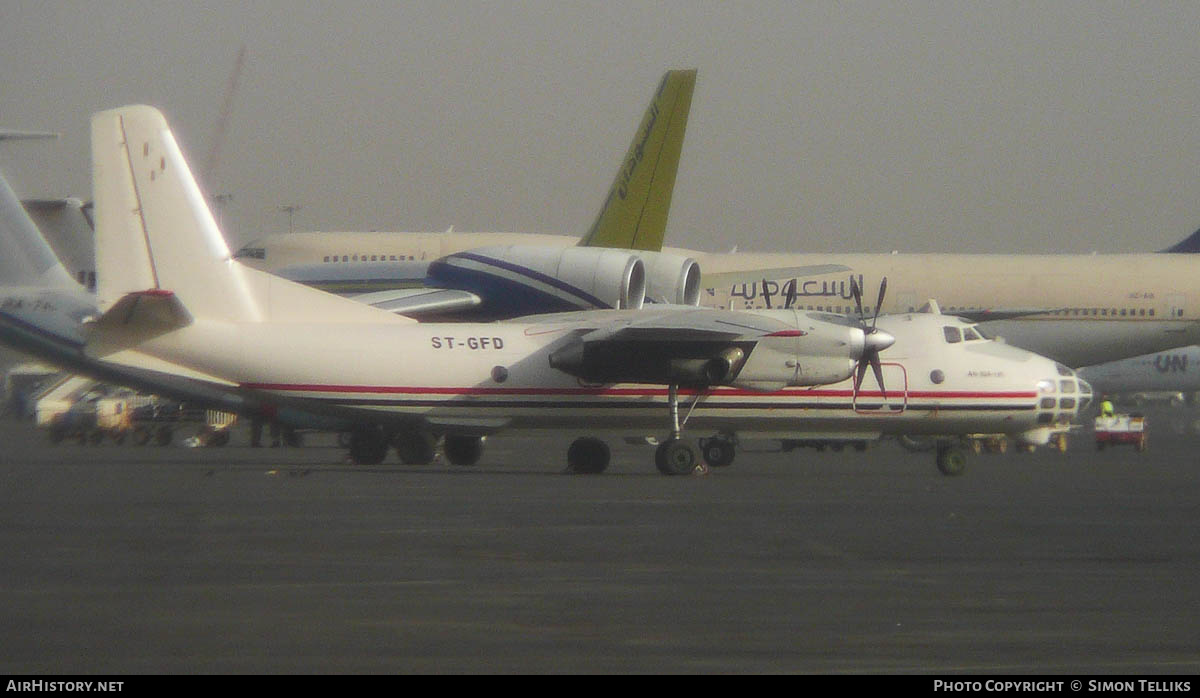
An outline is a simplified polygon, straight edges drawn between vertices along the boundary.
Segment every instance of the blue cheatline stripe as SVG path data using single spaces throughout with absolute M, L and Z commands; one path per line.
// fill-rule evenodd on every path
M 608 304 L 586 292 L 559 279 L 516 264 L 468 252 L 462 252 L 447 257 L 441 262 L 450 266 L 449 261 L 458 258 L 471 260 L 482 264 L 504 269 L 520 276 L 525 276 L 563 291 L 599 308 L 611 308 Z

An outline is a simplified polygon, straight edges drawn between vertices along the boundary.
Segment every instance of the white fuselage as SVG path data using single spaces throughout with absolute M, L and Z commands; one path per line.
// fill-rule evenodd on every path
M 571 330 L 522 321 L 442 325 L 221 323 L 202 321 L 140 346 L 142 350 L 314 412 L 355 413 L 375 421 L 418 419 L 446 432 L 567 428 L 649 433 L 667 430 L 667 386 L 634 384 L 590 385 L 549 366 L 549 354 L 574 339 Z M 887 392 L 885 401 L 869 374 L 856 399 L 851 380 L 814 388 L 789 388 L 766 392 L 725 387 L 681 391 L 680 411 L 689 427 L 773 436 L 914 434 L 1021 433 L 1073 415 L 1076 409 L 1039 408 L 1039 382 L 1065 380 L 1052 361 L 1004 344 L 985 340 L 947 344 L 942 337 L 942 325 L 965 325 L 955 318 L 917 313 L 880 319 L 880 328 L 896 336 L 896 343 L 881 354 Z

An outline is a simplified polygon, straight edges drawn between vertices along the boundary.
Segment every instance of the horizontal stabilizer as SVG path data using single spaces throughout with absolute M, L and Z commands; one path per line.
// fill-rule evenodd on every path
M 86 326 L 88 336 L 86 350 L 91 356 L 104 356 L 120 350 L 133 347 L 152 338 L 189 325 L 193 322 L 193 318 L 174 293 L 157 289 L 125 294 L 101 316 Z

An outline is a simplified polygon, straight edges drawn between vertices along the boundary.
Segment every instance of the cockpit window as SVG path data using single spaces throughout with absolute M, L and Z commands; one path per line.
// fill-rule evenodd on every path
M 963 329 L 963 335 L 966 341 L 976 341 L 981 339 L 980 335 L 971 327 L 966 327 L 968 328 Z
M 973 328 L 982 337 L 987 340 L 993 340 L 995 337 L 993 333 L 985 329 L 979 325 L 974 325 Z
M 1060 363 L 1056 363 L 1056 368 L 1060 376 L 1073 376 L 1075 375 L 1073 370 Z
M 1068 380 L 1061 380 L 1060 383 L 1060 388 L 1061 392 L 1066 393 L 1075 393 L 1075 382 Z
M 948 343 L 957 343 L 963 340 L 960 329 L 958 327 L 950 326 L 945 326 L 943 327 L 945 338 Z

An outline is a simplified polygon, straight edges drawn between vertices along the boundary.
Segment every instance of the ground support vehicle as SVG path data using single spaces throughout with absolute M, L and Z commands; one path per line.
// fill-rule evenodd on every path
M 1102 450 L 1109 445 L 1133 444 L 1138 452 L 1145 451 L 1146 443 L 1145 418 L 1139 414 L 1116 414 L 1109 416 L 1096 416 L 1094 424 L 1095 441 L 1097 450 Z

